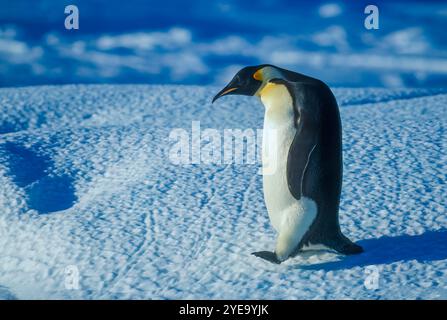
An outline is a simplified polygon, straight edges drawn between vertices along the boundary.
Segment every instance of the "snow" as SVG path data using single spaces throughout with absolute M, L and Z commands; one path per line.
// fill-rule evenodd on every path
M 340 221 L 343 232 L 364 247 L 366 253 L 356 256 L 346 257 L 325 251 L 308 251 L 277 266 L 257 258 L 251 252 L 274 249 L 276 235 L 269 221 L 263 200 L 261 176 L 257 174 L 259 164 L 250 165 L 206 164 L 176 165 L 169 160 L 169 134 L 175 127 L 191 131 L 191 121 L 200 121 L 201 128 L 262 128 L 263 108 L 255 98 L 228 96 L 211 106 L 210 99 L 221 88 L 192 86 L 101 85 L 70 85 L 0 89 L 0 268 L 0 299 L 174 299 L 197 299 L 212 298 L 235 299 L 408 299 L 447 298 L 447 205 L 445 184 L 447 172 L 447 94 L 446 90 L 406 89 L 335 89 L 344 127 L 344 180 L 340 212 Z M 378 282 L 371 286 L 369 275 L 375 272 L 379 275 Z M 79 282 L 70 280 L 78 272 Z

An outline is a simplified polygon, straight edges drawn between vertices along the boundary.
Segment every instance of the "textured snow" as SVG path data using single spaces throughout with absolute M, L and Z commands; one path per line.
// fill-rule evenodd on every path
M 258 165 L 173 165 L 168 158 L 170 129 L 177 128 L 191 129 L 191 121 L 200 121 L 202 128 L 262 128 L 263 106 L 254 98 L 228 97 L 211 106 L 210 99 L 219 88 L 186 86 L 92 86 L 55 86 L 0 89 L 0 299 L 56 298 L 79 299 L 165 299 L 169 298 L 282 299 L 386 299 L 447 298 L 447 200 L 446 196 L 447 156 L 447 93 L 441 90 L 335 89 L 344 127 L 344 180 L 340 214 L 341 227 L 344 233 L 364 247 L 365 254 L 347 257 L 324 251 L 303 253 L 278 266 L 250 255 L 253 251 L 273 250 L 276 235 L 269 222 L 263 200 L 261 178 L 257 173 Z M 66 288 L 67 267 L 79 270 L 79 290 Z M 365 285 L 371 265 L 379 272 L 378 288 Z

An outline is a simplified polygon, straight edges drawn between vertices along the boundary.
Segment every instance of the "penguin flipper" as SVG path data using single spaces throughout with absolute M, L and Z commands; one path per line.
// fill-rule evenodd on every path
M 265 251 L 261 251 L 259 252 L 253 252 L 252 254 L 255 256 L 263 259 L 276 264 L 280 264 L 281 262 L 277 257 L 275 252 Z
M 296 131 L 293 141 L 289 148 L 287 163 L 287 180 L 290 193 L 299 201 L 303 195 L 303 190 L 306 183 L 305 174 L 313 152 L 317 146 L 317 140 L 319 129 L 319 124 L 314 115 L 315 111 L 314 109 L 318 108 L 319 102 L 318 97 L 316 96 L 314 87 L 310 85 L 301 83 L 296 83 L 281 79 L 273 79 L 271 82 L 284 85 L 287 89 L 293 100 L 294 118 L 294 124 Z

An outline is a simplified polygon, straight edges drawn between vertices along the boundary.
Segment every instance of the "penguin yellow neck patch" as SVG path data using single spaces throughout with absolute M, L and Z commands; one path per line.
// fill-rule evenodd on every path
M 276 128 L 276 129 L 293 126 L 293 105 L 292 98 L 287 89 L 284 85 L 280 84 L 271 83 L 267 83 L 260 93 L 260 97 L 265 109 L 264 125 L 270 128 Z
M 273 83 L 269 82 L 262 88 L 260 92 L 260 96 L 263 97 L 267 96 L 273 92 L 271 91 L 275 88 L 277 88 L 277 85 Z

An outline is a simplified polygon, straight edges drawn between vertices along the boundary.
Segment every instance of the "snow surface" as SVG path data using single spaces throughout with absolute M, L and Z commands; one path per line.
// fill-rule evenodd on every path
M 345 257 L 329 252 L 306 252 L 277 266 L 250 255 L 253 251 L 272 250 L 275 242 L 275 233 L 269 222 L 263 200 L 261 178 L 257 173 L 258 165 L 174 165 L 168 160 L 169 133 L 172 128 L 191 130 L 191 121 L 200 121 L 202 128 L 262 128 L 263 108 L 255 98 L 228 97 L 211 106 L 210 101 L 218 87 L 124 85 L 120 86 L 79 85 L 0 89 L 0 299 L 50 298 L 113 299 L 221 298 L 228 299 L 334 299 L 447 298 L 447 200 L 446 196 L 447 154 L 447 92 L 442 90 L 335 89 L 344 125 L 344 185 L 341 202 L 340 221 L 343 232 L 364 247 L 365 253 L 357 256 Z M 78 291 L 67 288 L 67 268 L 78 268 L 80 278 Z M 365 285 L 371 264 L 379 271 L 378 288 Z

